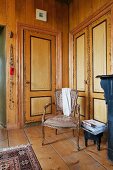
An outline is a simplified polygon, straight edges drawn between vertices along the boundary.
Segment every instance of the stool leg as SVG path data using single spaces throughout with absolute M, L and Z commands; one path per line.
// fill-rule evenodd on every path
M 97 150 L 100 151 L 100 145 L 101 141 L 100 137 L 97 141 Z
M 94 144 L 96 144 L 96 140 L 94 140 Z

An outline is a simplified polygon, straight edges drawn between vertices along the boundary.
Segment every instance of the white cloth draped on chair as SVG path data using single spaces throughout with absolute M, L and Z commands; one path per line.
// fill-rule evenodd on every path
M 63 114 L 66 116 L 70 116 L 71 112 L 71 89 L 69 88 L 62 88 L 62 95 L 63 109 Z

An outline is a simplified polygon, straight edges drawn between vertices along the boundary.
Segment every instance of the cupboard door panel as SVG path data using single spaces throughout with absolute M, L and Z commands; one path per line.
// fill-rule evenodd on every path
M 98 120 L 102 122 L 107 123 L 107 109 L 105 104 L 105 100 L 99 99 L 94 99 L 94 119 Z
M 99 25 L 96 25 L 92 30 L 92 36 L 93 42 L 92 44 L 93 48 L 92 46 L 93 52 L 93 77 L 94 87 L 93 91 L 96 92 L 103 92 L 103 91 L 100 85 L 100 80 L 95 78 L 97 75 L 105 75 L 106 73 L 107 56 L 105 55 L 107 55 L 106 50 L 107 50 L 106 47 L 107 36 L 106 33 L 106 21 L 101 22 L 103 23 L 99 23 Z
M 81 96 L 79 97 L 78 98 L 78 105 L 79 103 L 81 107 L 80 112 L 82 118 L 82 116 L 85 117 L 85 113 L 86 101 L 85 102 L 86 98 Z
M 84 45 L 85 40 L 85 36 L 84 34 L 79 37 L 77 37 L 76 42 L 77 40 L 77 44 L 76 48 L 78 49 L 76 49 L 77 59 L 76 57 L 77 63 L 77 90 L 81 91 L 85 91 L 85 86 L 84 82 L 85 78 L 85 63 L 84 65 L 85 61 L 85 43 Z

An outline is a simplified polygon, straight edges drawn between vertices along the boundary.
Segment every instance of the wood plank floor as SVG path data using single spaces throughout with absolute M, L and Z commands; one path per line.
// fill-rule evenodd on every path
M 72 131 L 59 132 L 58 135 L 55 135 L 55 131 L 53 129 L 47 128 L 46 129 L 46 142 L 45 140 L 46 145 L 42 146 L 41 144 L 42 138 L 41 131 L 41 127 L 39 126 L 34 126 L 30 127 L 27 127 L 23 129 L 9 130 L 1 129 L 0 132 L 0 148 L 10 147 L 19 145 L 24 144 L 28 144 L 28 143 L 32 144 L 32 146 L 39 161 L 43 170 L 113 170 L 113 163 L 107 159 L 107 138 L 105 134 L 102 138 L 101 149 L 100 151 L 97 151 L 97 147 L 92 143 L 94 142 L 90 140 L 88 141 L 88 145 L 87 149 L 84 145 L 84 139 L 81 130 L 80 143 L 80 149 L 79 153 L 77 150 L 76 143 L 76 137 L 73 137 L 72 132 Z

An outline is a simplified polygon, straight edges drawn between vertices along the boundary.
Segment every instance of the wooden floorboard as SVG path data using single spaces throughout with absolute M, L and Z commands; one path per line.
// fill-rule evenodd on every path
M 26 137 L 23 129 L 17 129 L 15 130 L 9 130 L 8 133 L 9 146 L 14 146 L 26 144 L 28 143 L 28 141 L 27 137 Z
M 1 129 L 0 132 L 0 149 L 4 148 L 9 147 L 26 144 L 30 143 L 31 144 L 38 159 L 41 165 L 43 170 L 113 170 L 113 162 L 109 161 L 107 157 L 107 139 L 104 135 L 102 138 L 101 149 L 102 150 L 98 151 L 96 145 L 93 144 L 93 141 L 89 140 L 88 143 L 88 147 L 86 148 L 84 144 L 84 139 L 83 134 L 81 131 L 80 140 L 80 151 L 77 151 L 76 141 L 76 137 L 73 137 L 73 135 L 72 131 L 65 131 L 67 132 L 62 131 L 58 131 L 58 135 L 55 135 L 55 131 L 54 129 L 46 128 L 46 137 L 45 144 L 46 145 L 42 146 L 42 139 L 41 126 L 33 126 L 31 127 L 27 127 L 23 129 L 9 130 Z

